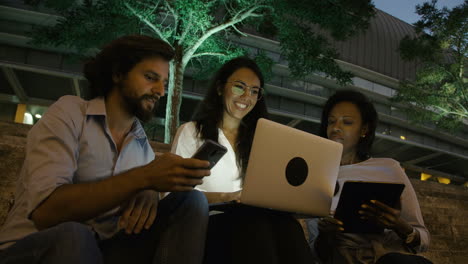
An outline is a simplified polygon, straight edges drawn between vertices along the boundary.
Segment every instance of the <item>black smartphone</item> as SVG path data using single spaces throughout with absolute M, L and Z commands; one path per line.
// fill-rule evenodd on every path
M 223 156 L 227 151 L 227 148 L 214 141 L 210 140 L 206 140 L 200 147 L 192 157 L 192 158 L 209 161 L 210 163 L 209 169 L 213 168 L 216 164 Z

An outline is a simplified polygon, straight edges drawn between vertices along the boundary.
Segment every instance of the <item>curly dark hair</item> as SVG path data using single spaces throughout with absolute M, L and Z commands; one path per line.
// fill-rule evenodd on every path
M 210 139 L 218 143 L 218 128 L 223 119 L 224 105 L 223 94 L 219 95 L 218 90 L 224 92 L 224 89 L 220 89 L 227 81 L 232 74 L 239 69 L 243 68 L 247 68 L 253 71 L 259 79 L 261 87 L 264 88 L 264 77 L 259 67 L 252 59 L 245 57 L 238 57 L 227 62 L 218 70 L 203 100 L 200 104 L 193 118 L 196 123 L 196 127 L 199 135 L 203 140 Z M 239 128 L 236 145 L 237 149 L 236 158 L 237 164 L 241 171 L 240 178 L 243 179 L 245 175 L 257 121 L 260 118 L 267 118 L 268 114 L 264 96 L 263 94 L 254 107 L 242 120 Z
M 319 134 L 321 136 L 327 138 L 328 117 L 334 106 L 341 102 L 350 102 L 357 106 L 360 113 L 363 125 L 367 125 L 367 131 L 364 138 L 360 137 L 357 147 L 357 156 L 362 161 L 367 160 L 370 156 L 370 152 L 375 136 L 375 132 L 378 120 L 378 115 L 374 106 L 364 94 L 353 90 L 342 90 L 337 92 L 328 99 L 323 109 L 321 119 Z
M 138 63 L 145 59 L 153 57 L 160 57 L 167 61 L 172 60 L 175 54 L 173 48 L 167 43 L 161 40 L 142 35 L 131 35 L 124 36 L 114 40 L 104 47 L 95 57 L 88 59 L 84 65 L 83 71 L 85 76 L 89 83 L 91 92 L 91 98 L 102 96 L 106 96 L 112 89 L 114 85 L 113 76 L 125 75 Z

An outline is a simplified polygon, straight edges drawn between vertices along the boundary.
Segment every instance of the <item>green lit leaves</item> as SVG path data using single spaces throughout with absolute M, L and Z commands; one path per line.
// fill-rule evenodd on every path
M 404 60 L 416 60 L 421 64 L 415 80 L 401 82 L 395 101 L 408 103 L 412 106 L 408 112 L 415 121 L 433 121 L 440 127 L 450 129 L 460 127 L 463 121 L 468 119 L 468 85 L 464 79 L 465 73 L 467 50 L 468 20 L 468 6 L 467 1 L 451 10 L 444 8 L 436 9 L 437 0 L 416 6 L 416 11 L 422 18 L 414 24 L 418 35 L 412 38 L 407 36 L 400 42 L 399 51 Z
M 420 122 L 432 121 L 442 128 L 451 129 L 459 127 L 462 123 L 464 119 L 468 118 L 468 85 L 460 78 L 450 70 L 451 65 L 440 65 L 432 64 L 426 66 L 419 70 L 415 81 L 406 81 L 401 83 L 397 95 L 394 99 L 399 102 L 408 102 L 412 106 L 407 112 L 413 120 Z
M 353 35 L 358 32 L 367 28 L 370 19 L 374 16 L 375 12 L 370 0 L 363 1 L 361 0 L 331 0 L 321 1 L 299 0 L 291 0 L 285 1 L 279 0 L 275 0 L 275 13 L 279 22 L 285 19 L 300 25 L 306 26 L 317 25 L 322 29 L 328 31 L 330 35 L 337 40 L 343 40 Z
M 86 0 L 80 1 L 62 0 L 43 0 L 64 17 L 57 25 L 49 28 L 42 28 L 34 33 L 35 44 L 61 46 L 79 54 L 88 55 L 103 45 L 120 36 L 137 33 L 160 38 L 168 42 L 176 50 L 176 56 L 172 64 L 178 69 L 177 73 L 171 72 L 171 77 L 182 80 L 185 69 L 188 65 L 195 78 L 203 78 L 214 72 L 221 64 L 230 59 L 247 53 L 235 39 L 240 36 L 255 29 L 269 32 L 268 37 L 280 40 L 282 56 L 287 58 L 290 69 L 295 77 L 300 77 L 319 71 L 335 79 L 341 84 L 349 83 L 351 75 L 340 70 L 335 61 L 338 55 L 328 42 L 330 38 L 345 39 L 360 30 L 366 28 L 374 11 L 370 0 L 209 0 Z M 170 83 L 167 106 L 171 108 L 166 117 L 166 126 L 170 128 L 170 133 L 166 135 L 166 142 L 175 134 L 175 128 L 172 124 L 177 124 L 182 86 L 182 81 Z M 264 52 L 256 52 L 257 60 L 267 79 L 272 75 L 271 68 L 273 62 Z
M 216 5 L 215 5 L 214 1 L 204 1 L 182 0 L 175 1 L 171 1 L 173 5 L 173 11 L 177 18 L 177 25 L 174 37 L 177 42 L 182 46 L 187 47 L 193 45 L 199 37 L 213 25 L 214 21 L 213 11 Z
M 140 21 L 126 11 L 122 0 L 108 0 L 106 1 L 97 1 L 92 5 L 80 5 L 62 12 L 61 14 L 64 18 L 59 21 L 54 27 L 35 27 L 32 32 L 33 40 L 33 44 L 40 45 L 46 45 L 63 47 L 73 50 L 77 53 L 84 55 L 89 55 L 89 53 L 116 38 L 123 35 L 130 34 L 134 34 L 140 32 Z
M 262 73 L 264 76 L 265 81 L 266 81 L 270 80 L 273 76 L 272 68 L 274 64 L 274 61 L 270 58 L 267 55 L 264 51 L 260 51 L 254 58 L 255 61 L 259 67 L 262 72 Z
M 417 5 L 416 12 L 422 17 L 414 24 L 417 33 L 417 37 L 413 38 L 406 37 L 400 44 L 400 51 L 403 55 L 403 58 L 411 60 L 416 58 L 425 61 L 439 60 L 443 59 L 443 53 L 448 49 L 459 53 L 465 57 L 467 56 L 468 12 L 468 6 L 467 2 L 455 7 L 451 10 L 446 8 L 438 9 L 436 7 L 437 0 L 432 0 L 431 2 L 427 2 L 422 5 Z M 413 56 L 408 55 L 413 51 L 417 51 Z M 424 50 L 424 52 L 417 52 L 419 50 Z
M 279 26 L 279 39 L 281 43 L 281 51 L 285 56 L 289 63 L 288 65 L 294 77 L 303 77 L 308 74 L 321 71 L 327 75 L 327 76 L 335 78 L 339 83 L 343 85 L 351 82 L 351 74 L 342 71 L 334 60 L 338 55 L 334 49 L 330 45 L 327 39 L 323 36 L 313 31 L 310 27 L 300 26 L 293 26 L 286 23 L 282 23 L 277 25 Z
M 322 72 L 327 76 L 335 79 L 342 85 L 347 84 L 351 82 L 351 74 L 341 70 L 334 60 L 339 57 L 336 51 L 330 44 L 330 39 L 339 40 L 343 40 L 358 32 L 367 28 L 370 19 L 374 14 L 373 6 L 370 1 L 338 0 L 320 1 L 294 0 L 288 1 L 274 0 L 274 8 L 271 15 L 276 32 L 269 24 L 269 21 L 258 27 L 260 29 L 266 29 L 268 35 L 272 32 L 276 33 L 277 37 L 280 42 L 282 54 L 287 58 L 289 67 L 293 75 L 299 78 L 311 73 L 318 72 Z
M 247 51 L 239 47 L 230 43 L 222 34 L 217 34 L 219 35 L 214 35 L 206 40 L 197 50 L 190 60 L 189 65 L 194 71 L 193 77 L 196 79 L 205 79 L 210 78 L 213 73 L 223 64 L 227 61 L 233 58 L 245 55 Z

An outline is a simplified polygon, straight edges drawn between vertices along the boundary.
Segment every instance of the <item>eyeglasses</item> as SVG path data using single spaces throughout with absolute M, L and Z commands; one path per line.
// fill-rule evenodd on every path
M 260 100 L 262 98 L 263 92 L 263 88 L 258 87 L 254 87 L 248 86 L 245 84 L 241 82 L 237 81 L 232 81 L 234 82 L 225 82 L 231 84 L 232 84 L 231 89 L 232 93 L 236 95 L 240 96 L 244 95 L 247 91 L 248 89 L 249 93 L 250 91 L 249 96 L 254 97 L 256 97 L 257 100 Z

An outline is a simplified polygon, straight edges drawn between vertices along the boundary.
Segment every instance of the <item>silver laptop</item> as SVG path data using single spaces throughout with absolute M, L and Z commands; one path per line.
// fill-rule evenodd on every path
M 337 178 L 342 152 L 342 144 L 296 129 L 265 119 L 259 119 L 254 137 L 245 179 L 241 196 L 241 203 L 254 206 L 316 216 L 328 216 Z

